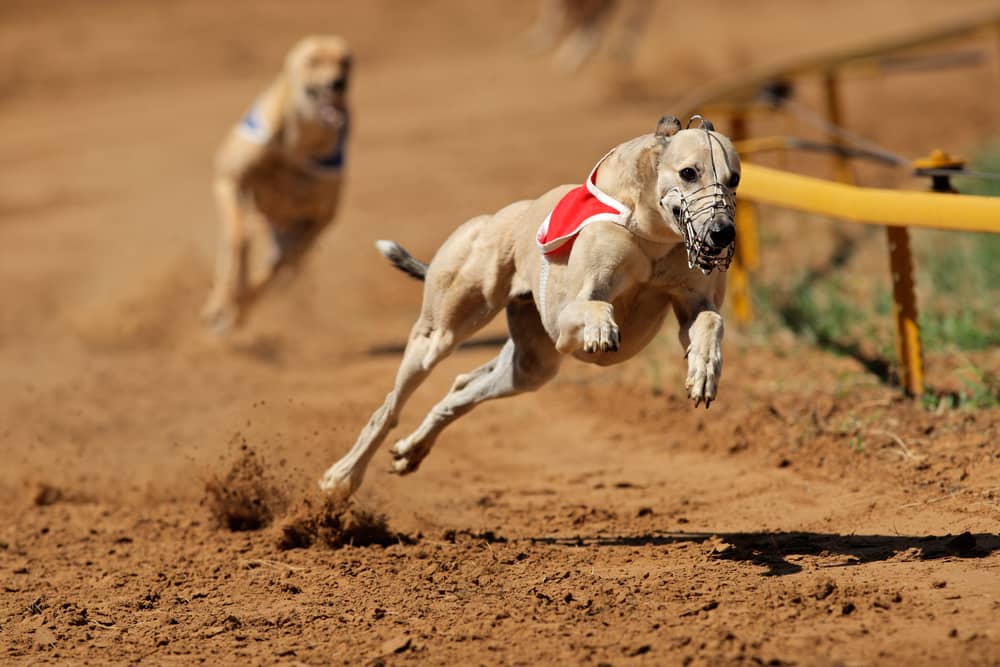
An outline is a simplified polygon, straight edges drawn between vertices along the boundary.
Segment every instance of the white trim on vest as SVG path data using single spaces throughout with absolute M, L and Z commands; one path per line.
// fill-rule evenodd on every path
M 618 213 L 597 213 L 583 220 L 567 234 L 543 243 L 539 240 L 547 233 L 552 211 L 547 215 L 536 234 L 536 241 L 544 254 L 552 252 L 580 233 L 585 226 L 598 221 L 606 221 L 625 226 L 632 213 L 630 208 L 599 188 L 594 181 L 597 170 L 606 159 L 615 151 L 614 147 L 600 159 L 590 172 L 584 184 L 588 192 L 602 203 L 615 209 Z

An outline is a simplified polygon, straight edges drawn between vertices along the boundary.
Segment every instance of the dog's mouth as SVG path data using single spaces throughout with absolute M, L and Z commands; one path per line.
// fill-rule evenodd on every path
M 306 92 L 315 107 L 317 115 L 325 124 L 338 129 L 342 127 L 346 120 L 346 106 L 343 86 L 338 80 L 327 86 L 314 85 L 306 87 Z
M 346 112 L 341 106 L 334 104 L 324 104 L 322 103 L 317 105 L 317 112 L 322 121 L 328 125 L 339 130 L 344 126 L 346 119 Z
M 675 194 L 678 202 L 671 207 L 671 212 L 681 230 L 687 254 L 689 269 L 698 268 L 708 276 L 713 270 L 726 271 L 731 263 L 735 249 L 735 233 L 721 234 L 712 231 L 716 220 L 733 220 L 735 211 L 735 195 L 717 182 L 694 191 L 691 195 L 686 195 L 677 188 L 673 188 L 669 194 Z M 726 238 L 724 243 L 715 242 L 721 236 Z M 731 228 L 733 222 L 727 223 Z

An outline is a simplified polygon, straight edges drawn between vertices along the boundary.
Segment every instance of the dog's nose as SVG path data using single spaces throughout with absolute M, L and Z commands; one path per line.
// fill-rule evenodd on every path
M 346 77 L 340 77 L 330 82 L 329 87 L 333 92 L 337 93 L 341 93 L 345 91 L 347 86 L 347 82 Z
M 723 222 L 715 222 L 711 228 L 709 234 L 712 244 L 718 247 L 725 247 L 731 244 L 735 239 L 736 231 L 735 226 L 732 222 L 727 221 Z

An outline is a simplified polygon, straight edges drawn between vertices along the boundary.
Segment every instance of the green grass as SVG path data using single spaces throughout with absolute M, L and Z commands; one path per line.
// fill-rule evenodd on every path
M 919 324 L 925 349 L 929 351 L 957 351 L 982 350 L 1000 345 L 1000 266 L 1000 234 L 925 233 L 914 239 Z M 755 285 L 753 297 L 757 313 L 776 315 L 779 322 L 809 342 L 825 348 L 856 348 L 865 340 L 880 353 L 894 350 L 892 322 L 893 302 L 889 276 L 870 276 L 881 284 L 864 286 L 873 294 L 866 296 L 834 274 L 819 281 L 805 272 L 793 277 L 791 288 L 774 285 Z
M 1000 140 L 994 140 L 986 145 L 972 157 L 969 163 L 969 169 L 975 171 L 996 174 L 1000 173 Z M 962 193 L 986 196 L 1000 196 L 1000 180 L 991 180 L 975 178 L 959 177 L 955 180 L 955 187 Z
M 855 357 L 884 381 L 893 381 L 897 374 L 895 351 L 892 288 L 888 271 L 861 276 L 843 268 L 858 252 L 874 250 L 866 240 L 832 247 L 830 266 L 781 276 L 771 284 L 753 283 L 753 298 L 759 324 L 766 332 L 783 326 L 811 344 L 836 353 Z M 1000 234 L 982 234 L 916 230 L 911 233 L 920 328 L 925 353 L 958 354 L 1000 347 Z M 964 388 L 960 391 L 940 392 L 929 391 L 923 400 L 927 407 L 992 407 L 1000 405 L 1000 381 L 967 362 L 955 370 Z M 974 170 L 1000 173 L 1000 142 L 986 149 L 971 165 Z M 958 184 L 964 192 L 1000 197 L 1000 181 L 974 181 L 965 178 Z M 887 251 L 882 240 L 881 251 L 887 262 Z
M 973 364 L 969 363 L 960 370 L 960 378 L 963 388 L 957 391 L 947 392 L 929 390 L 920 398 L 924 407 L 930 410 L 966 408 L 977 409 L 1000 408 L 1000 377 L 979 368 Z

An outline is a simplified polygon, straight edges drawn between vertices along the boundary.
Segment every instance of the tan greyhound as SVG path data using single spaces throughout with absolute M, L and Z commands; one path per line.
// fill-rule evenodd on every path
M 300 40 L 288 54 L 282 72 L 228 135 L 217 153 L 214 189 L 221 226 L 221 233 L 214 285 L 202 313 L 205 324 L 217 333 L 224 333 L 241 322 L 247 310 L 283 269 L 294 268 L 335 214 L 340 197 L 349 124 L 347 93 L 351 62 L 351 51 L 344 40 L 335 36 L 312 36 Z M 264 275 L 251 285 L 249 274 L 250 237 L 247 222 L 257 212 L 265 223 L 269 248 Z
M 735 241 L 734 208 L 741 163 L 730 141 L 701 119 L 700 126 L 683 130 L 675 117 L 663 117 L 654 132 L 622 143 L 601 159 L 583 186 L 560 186 L 533 200 L 516 202 L 491 215 L 475 216 L 452 233 L 427 266 L 390 241 L 378 241 L 379 250 L 401 269 L 425 281 L 422 311 L 410 334 L 392 391 L 371 417 L 351 450 L 325 473 L 320 487 L 348 496 L 359 487 L 372 456 L 396 422 L 404 404 L 437 363 L 505 308 L 510 337 L 496 358 L 456 379 L 450 392 L 429 413 L 417 430 L 392 446 L 393 471 L 402 475 L 415 471 L 445 427 L 483 401 L 535 390 L 555 376 L 565 355 L 599 365 L 619 364 L 641 351 L 657 333 L 670 308 L 679 321 L 679 337 L 688 361 L 687 391 L 696 404 L 709 405 L 716 395 L 722 364 L 723 321 L 719 312 L 725 289 L 724 271 L 732 257 Z

